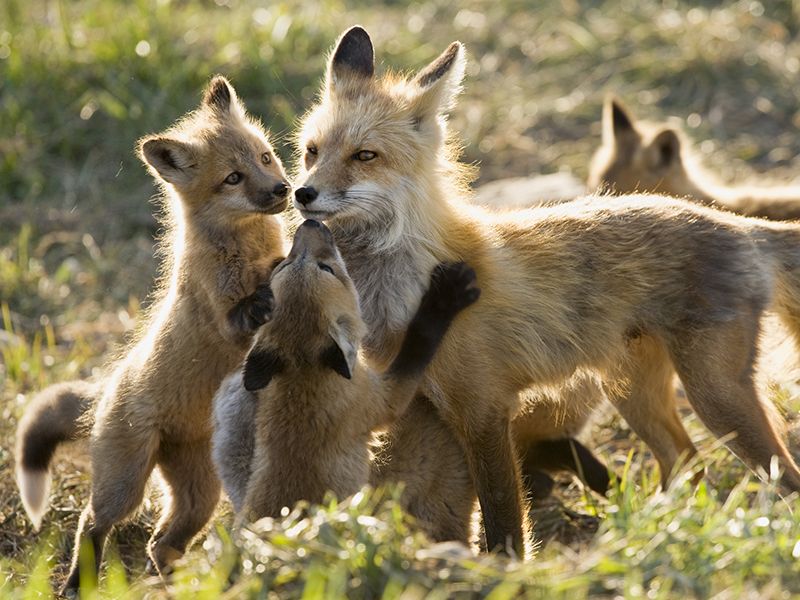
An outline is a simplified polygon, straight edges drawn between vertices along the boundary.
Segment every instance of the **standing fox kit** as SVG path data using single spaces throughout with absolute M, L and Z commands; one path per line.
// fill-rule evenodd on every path
M 603 115 L 603 143 L 592 159 L 588 184 L 592 189 L 601 188 L 617 194 L 640 192 L 650 192 L 691 199 L 708 206 L 725 209 L 748 216 L 768 218 L 774 220 L 791 220 L 800 218 L 800 187 L 786 187 L 748 186 L 726 187 L 711 182 L 686 160 L 686 142 L 680 130 L 665 124 L 655 124 L 637 121 L 618 99 L 610 98 L 605 103 Z
M 79 522 L 71 571 L 64 590 L 76 590 L 79 584 L 79 551 L 82 543 L 92 543 L 98 568 L 109 529 L 140 506 L 149 475 L 157 465 L 170 491 L 166 506 L 148 547 L 154 566 L 161 571 L 182 554 L 190 541 L 208 520 L 218 500 L 219 487 L 210 456 L 210 417 L 212 397 L 225 375 L 244 359 L 255 329 L 263 323 L 272 301 L 268 281 L 272 266 L 283 256 L 283 230 L 277 214 L 286 208 L 289 189 L 284 172 L 261 125 L 248 116 L 225 78 L 217 77 L 207 86 L 201 107 L 162 134 L 144 138 L 139 145 L 140 156 L 164 188 L 165 213 L 170 232 L 169 245 L 163 250 L 168 262 L 164 272 L 168 282 L 135 343 L 107 377 L 93 420 L 90 443 L 92 463 L 92 494 Z M 20 479 L 22 492 L 32 487 L 27 481 L 46 477 L 47 461 L 26 465 L 25 457 L 55 446 L 60 440 L 42 432 L 33 436 L 25 424 L 37 423 L 36 414 L 23 420 L 19 433 L 22 461 Z M 35 521 L 41 516 L 46 498 L 27 499 Z M 38 414 L 41 405 L 37 402 L 31 410 Z
M 409 325 L 398 355 L 384 373 L 376 373 L 358 356 L 360 340 L 365 330 L 360 314 L 357 294 L 328 228 L 315 221 L 306 221 L 298 228 L 290 255 L 276 268 L 271 281 L 275 304 L 271 319 L 261 329 L 245 361 L 241 383 L 246 391 L 255 392 L 255 448 L 242 513 L 248 517 L 279 516 L 282 508 L 303 500 L 320 503 L 328 490 L 342 498 L 352 495 L 370 480 L 369 444 L 373 431 L 387 425 L 406 411 L 420 384 L 425 369 L 455 316 L 479 297 L 474 271 L 462 263 L 439 265 L 434 269 L 430 285 Z M 215 457 L 219 457 L 218 447 L 225 447 L 226 423 L 217 423 L 222 427 L 215 435 Z M 471 509 L 471 494 L 467 491 L 469 506 L 463 517 L 465 540 Z M 217 460 L 226 482 L 224 461 Z M 218 397 L 216 403 L 227 401 Z
M 600 372 L 605 391 L 631 426 L 654 451 L 666 479 L 680 454 L 695 452 L 675 410 L 671 379 L 676 369 L 696 413 L 716 436 L 737 434 L 728 445 L 751 465 L 767 468 L 777 454 L 789 489 L 800 489 L 800 472 L 767 416 L 753 384 L 752 372 L 761 315 L 771 306 L 785 318 L 795 335 L 800 335 L 800 227 L 746 219 L 679 201 L 645 196 L 615 198 L 591 197 L 564 204 L 516 212 L 488 213 L 466 203 L 451 149 L 446 145 L 446 113 L 458 92 L 464 68 L 463 48 L 457 41 L 414 77 L 375 76 L 372 42 L 364 29 L 355 26 L 341 37 L 331 57 L 321 99 L 304 119 L 300 138 L 303 160 L 294 202 L 304 217 L 327 221 L 359 293 L 368 333 L 363 344 L 371 360 L 384 365 L 395 355 L 435 264 L 464 260 L 473 267 L 481 284 L 481 301 L 455 321 L 427 371 L 423 388 L 461 440 L 482 510 L 487 546 L 523 552 L 523 505 L 510 427 L 520 392 L 535 384 L 558 384 L 581 368 Z

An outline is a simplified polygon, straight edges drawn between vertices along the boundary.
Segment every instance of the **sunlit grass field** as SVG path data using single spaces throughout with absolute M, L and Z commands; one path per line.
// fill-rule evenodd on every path
M 757 175 L 788 182 L 800 174 L 800 2 L 575 1 L 534 4 L 518 0 L 338 2 L 173 1 L 5 0 L 0 5 L 0 428 L 0 598 L 37 598 L 62 580 L 77 517 L 87 498 L 89 477 L 79 448 L 57 460 L 51 506 L 41 533 L 31 531 L 13 484 L 13 431 L 31 393 L 52 382 L 95 374 L 123 344 L 148 296 L 156 270 L 152 249 L 158 230 L 150 200 L 156 189 L 132 151 L 139 136 L 162 129 L 197 104 L 203 84 L 217 71 L 229 77 L 249 109 L 269 126 L 285 164 L 293 164 L 292 134 L 296 122 L 315 97 L 329 47 L 344 28 L 359 22 L 373 34 L 380 68 L 421 68 L 456 38 L 467 44 L 469 63 L 463 94 L 450 122 L 464 144 L 464 160 L 480 165 L 480 183 L 507 177 L 566 170 L 583 179 L 600 135 L 599 117 L 604 94 L 615 91 L 641 117 L 658 119 L 673 115 L 690 119 L 686 130 L 706 165 L 734 183 Z M 366 597 L 371 598 L 528 597 L 777 598 L 800 594 L 800 502 L 777 497 L 773 485 L 742 478 L 746 471 L 687 414 L 686 423 L 701 447 L 709 475 L 698 488 L 681 481 L 665 493 L 656 493 L 657 469 L 643 445 L 611 413 L 603 413 L 585 437 L 619 476 L 609 498 L 594 497 L 569 477 L 562 478 L 555 497 L 534 507 L 539 546 L 535 559 L 525 565 L 490 556 L 468 556 L 452 546 L 430 547 L 396 506 L 392 489 L 315 509 L 307 520 L 293 515 L 231 536 L 231 518 L 225 508 L 168 583 L 143 577 L 144 548 L 155 514 L 150 504 L 114 537 L 112 559 L 100 582 L 99 597 Z M 788 371 L 769 392 L 790 418 L 800 409 L 794 378 Z

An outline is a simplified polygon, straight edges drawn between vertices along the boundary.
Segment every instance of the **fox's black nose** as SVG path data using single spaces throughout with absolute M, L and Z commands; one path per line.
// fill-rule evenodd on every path
M 319 228 L 321 227 L 321 223 L 317 222 L 319 221 L 309 219 L 304 221 L 301 226 L 312 228 Z
M 289 189 L 288 185 L 284 182 L 280 182 L 272 189 L 272 194 L 277 197 L 285 197 Z
M 317 190 L 315 188 L 307 186 L 299 187 L 295 192 L 295 197 L 298 202 L 304 206 L 313 201 L 317 198 L 318 194 Z

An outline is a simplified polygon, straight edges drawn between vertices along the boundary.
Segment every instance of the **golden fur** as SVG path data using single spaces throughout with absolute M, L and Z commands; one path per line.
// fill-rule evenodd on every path
M 79 522 L 71 572 L 64 590 L 76 590 L 79 584 L 78 556 L 81 543 L 92 542 L 98 567 L 109 529 L 139 507 L 150 472 L 157 466 L 169 489 L 165 507 L 148 549 L 155 568 L 161 571 L 179 556 L 210 517 L 220 494 L 210 455 L 210 400 L 225 375 L 244 358 L 254 329 L 262 322 L 271 301 L 263 287 L 274 264 L 284 255 L 282 223 L 273 215 L 285 209 L 288 191 L 282 166 L 273 152 L 263 128 L 247 115 L 227 81 L 219 76 L 208 85 L 201 107 L 161 135 L 145 137 L 139 144 L 140 155 L 164 189 L 163 219 L 170 233 L 161 253 L 165 256 L 164 285 L 136 339 L 102 382 L 103 390 L 95 413 L 87 417 L 93 424 L 90 441 L 93 477 L 91 499 Z
M 767 468 L 773 455 L 778 456 L 788 488 L 800 490 L 800 472 L 767 417 L 751 380 L 759 321 L 766 307 L 775 307 L 798 335 L 800 311 L 800 228 L 752 220 L 657 196 L 591 197 L 564 204 L 496 215 L 467 204 L 446 145 L 445 114 L 460 84 L 464 62 L 462 45 L 455 43 L 414 78 L 373 77 L 371 42 L 362 28 L 353 28 L 342 37 L 333 55 L 321 100 L 304 120 L 300 139 L 304 162 L 295 203 L 302 213 L 328 222 L 358 290 L 368 330 L 364 348 L 375 363 L 385 365 L 395 351 L 424 289 L 425 274 L 440 261 L 465 260 L 475 269 L 483 291 L 480 302 L 457 320 L 429 369 L 424 389 L 461 440 L 482 508 L 487 545 L 523 552 L 523 506 L 509 423 L 519 407 L 519 393 L 534 384 L 559 383 L 581 368 L 601 372 L 606 390 L 627 421 L 657 454 L 665 478 L 679 455 L 695 451 L 676 414 L 671 387 L 664 384 L 677 369 L 693 408 L 715 435 L 739 434 L 728 445 L 751 465 Z
M 370 441 L 373 431 L 389 424 L 406 411 L 420 383 L 426 367 L 454 315 L 477 299 L 478 290 L 474 289 L 474 273 L 462 265 L 440 266 L 405 337 L 401 351 L 385 373 L 375 373 L 357 353 L 365 329 L 359 313 L 358 297 L 328 229 L 312 220 L 298 228 L 290 255 L 276 269 L 271 281 L 275 297 L 275 313 L 259 332 L 241 376 L 235 375 L 223 386 L 215 401 L 214 457 L 218 468 L 239 513 L 249 518 L 278 517 L 283 507 L 292 507 L 298 500 L 320 503 L 328 491 L 343 499 L 357 491 L 370 480 Z M 465 467 L 451 474 L 440 456 L 435 480 L 426 484 L 443 486 L 452 496 L 431 509 L 432 502 L 417 490 L 431 474 L 431 468 L 417 469 L 407 475 L 415 483 L 416 501 L 407 502 L 435 538 L 467 540 L 473 496 Z M 252 432 L 237 413 L 255 410 L 255 442 L 250 465 L 235 463 Z M 437 417 L 420 410 L 422 424 Z M 237 488 L 247 479 L 245 495 Z M 408 457 L 409 442 L 399 451 Z M 392 479 L 387 469 L 379 479 Z M 242 466 L 253 474 L 241 477 Z M 462 456 L 450 458 L 463 466 Z
M 800 186 L 782 186 L 747 185 L 728 187 L 718 184 L 702 172 L 689 153 L 688 144 L 680 129 L 668 124 L 637 121 L 618 99 L 610 98 L 605 103 L 603 115 L 603 143 L 592 158 L 588 183 L 590 189 L 603 189 L 619 194 L 639 192 L 650 192 L 691 199 L 705 205 L 728 210 L 748 216 L 768 218 L 774 220 L 791 220 L 800 218 Z

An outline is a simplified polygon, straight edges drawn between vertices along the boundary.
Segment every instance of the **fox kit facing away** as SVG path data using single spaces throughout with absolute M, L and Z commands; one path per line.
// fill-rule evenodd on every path
M 273 215 L 285 210 L 289 189 L 281 163 L 273 152 L 263 128 L 249 117 L 225 78 L 217 77 L 207 86 L 201 107 L 161 135 L 145 137 L 139 144 L 140 155 L 164 187 L 166 221 L 172 233 L 163 254 L 167 260 L 165 289 L 151 311 L 139 338 L 102 383 L 103 393 L 93 417 L 90 445 L 92 462 L 92 494 L 79 523 L 71 571 L 64 590 L 75 590 L 79 584 L 79 550 L 82 542 L 92 543 L 98 567 L 109 529 L 139 507 L 152 469 L 157 465 L 171 493 L 148 549 L 155 568 L 161 570 L 182 553 L 195 534 L 205 525 L 217 502 L 220 488 L 210 458 L 210 417 L 212 397 L 225 375 L 244 359 L 254 330 L 262 323 L 272 300 L 267 282 L 272 267 L 284 254 L 282 223 Z M 36 401 L 19 428 L 22 491 L 37 488 L 28 482 L 46 478 L 47 461 L 26 462 L 28 456 L 45 456 L 64 436 L 30 428 L 47 405 Z M 43 496 L 26 500 L 35 519 L 40 518 L 47 498 Z
M 378 375 L 359 356 L 360 340 L 366 330 L 360 316 L 357 294 L 328 228 L 315 221 L 306 221 L 298 228 L 290 254 L 275 270 L 271 280 L 275 303 L 273 315 L 261 329 L 237 379 L 245 391 L 258 393 L 249 399 L 241 388 L 234 393 L 235 401 L 255 402 L 255 444 L 250 475 L 241 511 L 247 518 L 278 517 L 284 506 L 291 507 L 301 499 L 319 504 L 328 490 L 342 498 L 352 495 L 370 480 L 369 444 L 373 431 L 387 425 L 406 411 L 418 388 L 425 370 L 455 316 L 479 297 L 474 272 L 464 264 L 438 265 L 432 274 L 431 283 L 407 329 L 400 351 L 386 372 Z M 227 474 L 225 448 L 237 444 L 241 432 L 226 431 L 227 423 L 216 418 L 214 453 L 224 483 L 234 480 Z M 454 502 L 466 502 L 461 537 L 466 541 L 472 502 L 469 486 Z M 214 404 L 227 404 L 229 399 L 218 396 Z M 231 498 L 241 497 L 241 493 L 232 489 Z M 215 415 L 226 412 L 215 407 Z
M 680 454 L 695 451 L 676 413 L 671 382 L 676 369 L 695 411 L 715 435 L 737 434 L 728 445 L 752 466 L 769 467 L 772 455 L 778 455 L 787 487 L 800 490 L 800 472 L 770 422 L 753 385 L 752 371 L 761 316 L 769 306 L 779 311 L 797 336 L 800 330 L 800 226 L 746 219 L 684 202 L 648 196 L 594 197 L 523 211 L 492 214 L 467 203 L 446 139 L 445 116 L 459 87 L 464 68 L 463 47 L 457 42 L 414 77 L 375 77 L 372 43 L 364 29 L 355 26 L 344 34 L 333 53 L 320 102 L 304 119 L 300 140 L 304 155 L 294 203 L 305 217 L 327 221 L 359 293 L 366 326 L 365 351 L 378 364 L 386 364 L 395 355 L 425 287 L 428 272 L 440 262 L 465 260 L 475 269 L 482 290 L 481 301 L 455 321 L 429 368 L 423 388 L 462 442 L 483 513 L 487 547 L 509 547 L 521 554 L 524 546 L 522 499 L 510 428 L 520 392 L 535 384 L 559 383 L 579 369 L 600 371 L 606 392 L 634 430 L 650 445 L 667 477 Z
M 747 186 L 726 187 L 712 182 L 693 165 L 686 155 L 686 141 L 680 130 L 667 124 L 657 124 L 637 121 L 618 99 L 610 98 L 605 103 L 603 115 L 603 143 L 592 159 L 588 184 L 593 189 L 602 188 L 614 193 L 652 192 L 691 199 L 708 206 L 725 209 L 748 216 L 762 217 L 774 220 L 790 220 L 800 218 L 800 186 L 789 187 Z

